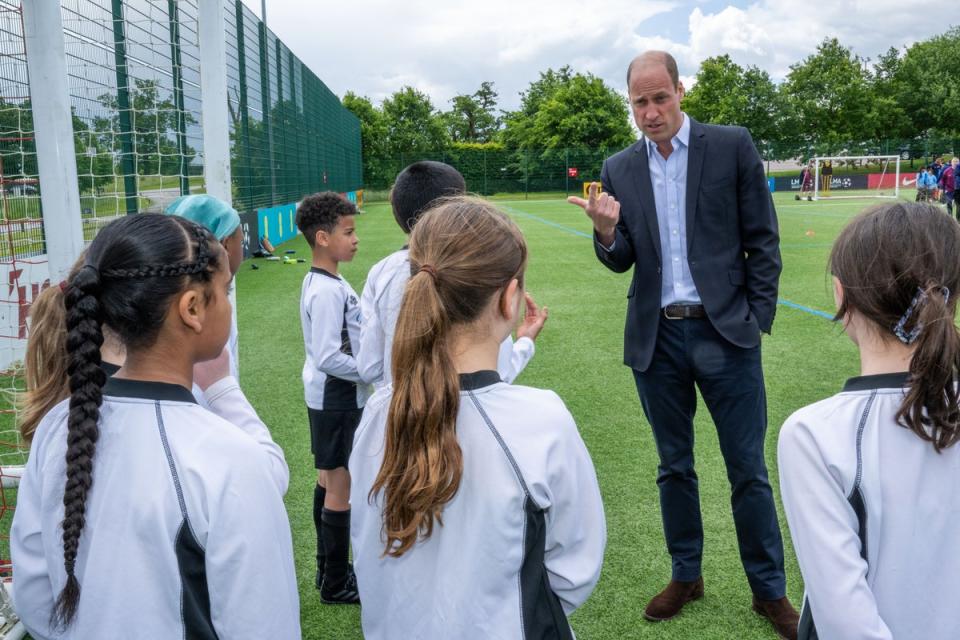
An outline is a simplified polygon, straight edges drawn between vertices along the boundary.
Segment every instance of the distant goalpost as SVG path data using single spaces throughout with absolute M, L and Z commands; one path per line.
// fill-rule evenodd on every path
M 900 180 L 900 155 L 875 155 L 873 156 L 818 156 L 814 158 L 814 188 L 813 199 L 818 200 L 827 198 L 834 199 L 857 198 L 899 198 Z M 846 188 L 842 182 L 850 177 L 845 174 L 836 175 L 832 170 L 843 164 L 858 163 L 870 165 L 876 165 L 877 169 L 871 173 L 878 177 L 869 180 L 865 189 L 858 189 L 851 193 L 843 193 Z M 825 175 L 823 170 L 826 165 L 832 168 L 830 173 Z M 870 186 L 871 181 L 874 185 Z

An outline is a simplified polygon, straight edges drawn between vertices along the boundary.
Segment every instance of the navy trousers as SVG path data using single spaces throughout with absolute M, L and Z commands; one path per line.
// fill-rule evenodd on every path
M 661 316 L 653 360 L 646 371 L 633 371 L 643 409 L 652 429 L 659 456 L 658 483 L 665 538 L 672 561 L 673 580 L 693 581 L 701 575 L 703 532 L 693 451 L 694 441 L 693 420 L 697 404 L 695 387 L 699 389 L 715 424 L 731 490 L 731 501 L 741 560 L 753 592 L 759 599 L 772 600 L 785 596 L 785 581 L 783 544 L 764 457 L 764 445 L 767 422 L 765 390 L 759 346 L 747 350 L 733 345 L 717 333 L 708 319 L 669 320 Z

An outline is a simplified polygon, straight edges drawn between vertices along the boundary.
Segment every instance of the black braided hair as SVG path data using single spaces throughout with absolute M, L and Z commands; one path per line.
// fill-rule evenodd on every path
M 103 387 L 107 379 L 101 367 L 102 324 L 109 324 L 129 352 L 149 348 L 156 340 L 173 297 L 194 282 L 209 283 L 221 262 L 221 255 L 210 251 L 213 236 L 201 227 L 183 218 L 153 214 L 139 214 L 122 218 L 104 227 L 88 248 L 85 265 L 70 279 L 65 296 L 70 399 L 67 424 L 66 474 L 62 531 L 64 566 L 68 580 L 57 598 L 50 625 L 64 630 L 76 615 L 80 594 L 80 585 L 74 573 L 85 520 L 86 500 L 91 489 Z

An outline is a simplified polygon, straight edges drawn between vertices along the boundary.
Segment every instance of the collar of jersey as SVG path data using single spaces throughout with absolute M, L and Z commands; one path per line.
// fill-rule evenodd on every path
M 340 277 L 325 270 L 319 267 L 312 266 L 310 270 L 313 273 L 321 274 L 339 281 Z
M 154 381 L 149 381 L 126 379 L 110 377 L 103 389 L 103 395 L 107 396 L 193 403 L 197 403 L 191 391 L 179 385 Z
M 847 380 L 843 388 L 843 392 L 854 391 L 863 391 L 879 389 L 901 389 L 908 385 L 909 372 L 897 372 L 895 373 L 889 373 L 854 377 Z
M 498 383 L 502 381 L 498 372 L 489 370 L 483 370 L 475 372 L 460 374 L 460 387 L 462 391 L 471 391 L 480 389 Z

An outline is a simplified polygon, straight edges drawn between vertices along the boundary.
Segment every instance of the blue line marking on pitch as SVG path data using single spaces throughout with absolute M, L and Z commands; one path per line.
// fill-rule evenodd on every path
M 544 224 L 561 230 L 571 234 L 590 239 L 594 239 L 592 235 L 554 222 L 544 218 L 504 205 L 499 205 L 504 209 L 511 213 L 535 220 Z M 778 299 L 778 304 L 807 313 L 812 315 L 832 321 L 834 315 L 783 299 Z

